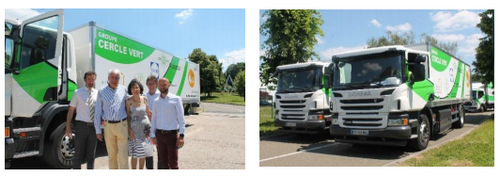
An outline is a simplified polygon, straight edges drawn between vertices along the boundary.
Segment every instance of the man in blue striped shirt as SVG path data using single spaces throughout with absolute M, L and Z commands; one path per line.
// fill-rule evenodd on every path
M 117 69 L 111 69 L 108 74 L 108 85 L 101 88 L 98 92 L 97 99 L 95 105 L 95 116 L 94 123 L 98 140 L 102 141 L 101 120 L 104 120 L 105 141 L 109 159 L 109 169 L 129 169 L 128 158 L 129 151 L 128 142 L 128 126 L 126 109 L 125 105 L 125 101 L 128 96 L 126 87 L 122 85 L 119 85 L 120 75 L 120 71 Z

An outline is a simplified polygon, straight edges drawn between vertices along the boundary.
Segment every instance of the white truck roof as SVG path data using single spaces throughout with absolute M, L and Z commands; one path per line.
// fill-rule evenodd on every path
M 394 45 L 392 46 L 388 46 L 372 48 L 365 49 L 361 49 L 344 52 L 343 52 L 336 54 L 333 55 L 334 59 L 336 57 L 342 58 L 347 57 L 351 57 L 355 56 L 364 55 L 374 54 L 381 53 L 391 50 L 404 50 L 408 49 L 403 46 L 399 45 Z
M 327 66 L 331 63 L 325 62 L 307 62 L 305 63 L 298 63 L 294 64 L 282 65 L 277 67 L 278 70 L 283 70 L 299 68 L 305 68 L 305 67 L 318 65 L 323 66 Z

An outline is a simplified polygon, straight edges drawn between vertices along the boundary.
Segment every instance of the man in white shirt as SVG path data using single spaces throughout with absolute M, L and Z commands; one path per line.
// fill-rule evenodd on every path
M 71 124 L 75 107 L 77 112 L 76 117 L 75 130 L 76 136 L 74 141 L 75 143 L 75 157 L 73 161 L 73 169 L 80 169 L 82 162 L 86 161 L 87 165 L 87 169 L 93 169 L 94 167 L 95 154 L 97 142 L 97 139 L 95 135 L 95 129 L 93 124 L 94 120 L 94 104 L 97 98 L 97 90 L 93 88 L 96 78 L 96 73 L 93 71 L 89 71 L 84 74 L 85 86 L 75 91 L 72 98 L 68 112 L 67 116 L 66 127 L 66 135 L 71 139 L 73 138 L 72 133 Z M 86 157 L 82 156 L 86 153 Z
M 151 134 L 152 142 L 158 145 L 159 158 L 161 162 L 161 169 L 178 169 L 178 148 L 181 148 L 184 144 L 185 119 L 184 117 L 182 101 L 180 97 L 173 94 L 168 93 L 170 84 L 167 78 L 161 78 L 159 81 L 159 89 L 161 93 L 160 97 L 154 100 L 153 107 L 151 125 Z
M 146 81 L 146 85 L 147 85 L 149 91 L 145 94 L 148 100 L 149 108 L 152 109 L 154 100 L 160 96 L 160 92 L 157 88 L 157 77 L 153 75 L 149 75 Z M 147 156 L 146 159 L 146 169 L 153 169 L 153 164 L 154 162 L 152 154 L 150 155 L 152 156 Z M 159 160 L 158 163 L 158 167 L 156 168 L 160 169 L 161 168 L 161 164 Z M 158 152 L 158 156 L 159 158 L 159 154 Z

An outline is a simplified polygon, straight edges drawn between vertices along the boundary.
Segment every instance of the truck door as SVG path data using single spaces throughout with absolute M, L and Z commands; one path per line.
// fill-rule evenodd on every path
M 20 26 L 18 39 L 15 43 L 15 47 L 16 55 L 12 72 L 12 116 L 31 117 L 45 101 L 57 100 L 57 91 L 58 61 L 61 59 L 63 35 L 63 10 L 54 10 L 56 11 L 47 12 L 24 21 Z
M 12 74 L 11 65 L 13 60 L 14 48 L 14 42 L 12 38 L 13 26 L 12 24 L 6 22 L 5 25 L 5 116 L 10 116 L 11 114 L 12 89 Z

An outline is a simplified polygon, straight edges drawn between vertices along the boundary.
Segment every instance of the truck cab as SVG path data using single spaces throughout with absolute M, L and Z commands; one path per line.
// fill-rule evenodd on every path
M 278 66 L 275 75 L 277 79 L 277 88 L 274 97 L 275 120 L 274 121 L 276 126 L 280 127 L 279 131 L 291 133 L 306 134 L 315 134 L 329 128 L 330 121 L 330 112 L 329 107 L 331 90 L 330 83 L 332 75 L 330 67 L 330 63 L 320 62 L 310 62 L 308 63 L 302 63 Z
M 11 159 L 23 158 L 33 156 L 41 156 L 54 167 L 67 167 L 71 165 L 74 153 L 72 143 L 64 134 L 64 124 L 68 108 L 69 101 L 76 87 L 75 58 L 73 52 L 73 43 L 71 35 L 63 32 L 63 9 L 44 13 L 26 20 L 20 21 L 12 19 L 5 19 L 5 47 L 6 51 L 5 70 L 5 130 L 6 134 L 5 143 L 5 157 L 6 165 L 8 169 Z

